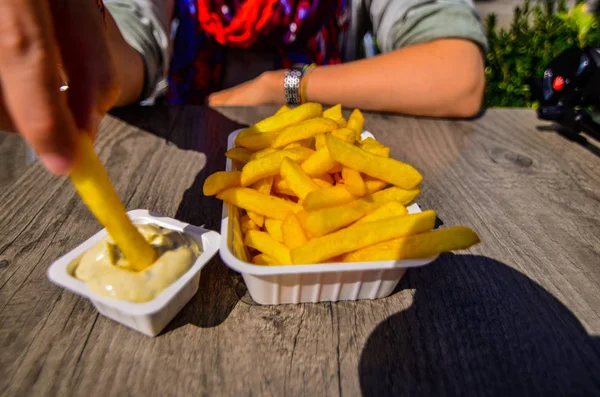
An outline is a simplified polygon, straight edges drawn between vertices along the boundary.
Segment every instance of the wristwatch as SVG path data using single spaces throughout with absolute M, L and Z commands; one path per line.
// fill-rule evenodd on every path
M 311 70 L 315 67 L 314 63 L 309 65 L 296 65 L 290 69 L 287 70 L 284 79 L 284 92 L 287 105 L 294 106 L 305 102 L 306 98 L 305 82 L 304 78 L 310 70 Z

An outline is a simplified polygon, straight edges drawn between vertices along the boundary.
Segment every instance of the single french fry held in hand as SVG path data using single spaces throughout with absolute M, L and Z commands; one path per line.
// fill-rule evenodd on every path
M 299 221 L 295 214 L 291 214 L 286 217 L 281 226 L 282 230 L 283 243 L 290 249 L 293 249 L 300 246 L 304 244 L 308 241 L 307 237 Z
M 435 224 L 436 215 L 434 211 L 429 210 L 419 213 L 406 215 L 349 227 L 327 235 L 313 239 L 303 245 L 291 250 L 292 263 L 297 264 L 309 264 L 322 262 L 330 258 L 372 245 L 381 242 L 404 236 L 422 233 L 432 230 Z
M 319 188 L 313 181 L 302 169 L 297 163 L 286 157 L 282 161 L 280 171 L 281 177 L 286 181 L 289 188 L 294 192 L 297 197 L 304 200 L 308 193 L 318 190 Z
M 344 167 L 341 174 L 345 182 L 345 186 L 348 191 L 354 196 L 361 197 L 367 194 L 366 186 L 359 172 L 347 167 Z
M 262 228 L 264 224 L 265 218 L 265 216 L 254 212 L 249 210 L 248 212 L 247 210 L 247 214 L 254 223 L 260 228 Z
M 274 152 L 258 159 L 250 161 L 242 168 L 241 181 L 242 186 L 248 186 L 261 179 L 280 174 L 280 168 L 282 160 L 287 157 L 296 162 L 301 162 L 305 160 L 313 154 L 313 150 L 301 147 L 298 148 L 286 149 Z
M 203 194 L 206 196 L 212 196 L 217 194 L 220 192 L 229 188 L 241 186 L 241 171 L 220 171 L 212 174 L 207 177 L 203 186 Z
M 354 109 L 350 116 L 348 120 L 347 128 L 354 130 L 356 135 L 356 141 L 360 141 L 362 132 L 364 128 L 364 117 L 359 109 Z
M 411 189 L 417 186 L 421 182 L 422 178 L 421 174 L 413 167 L 407 164 L 394 159 L 382 157 L 365 151 L 360 148 L 345 142 L 329 134 L 327 134 L 326 140 L 330 155 L 334 160 L 343 165 L 368 175 L 388 182 L 404 189 Z
M 252 264 L 271 266 L 275 266 L 280 264 L 275 260 L 269 256 L 265 254 L 257 254 L 259 255 L 255 255 L 252 259 Z
M 252 156 L 253 152 L 245 148 L 239 147 L 237 148 L 233 148 L 228 150 L 225 154 L 226 157 L 232 160 L 238 161 L 244 164 L 250 161 L 250 157 Z
M 269 256 L 282 265 L 291 264 L 290 249 L 274 239 L 267 232 L 255 231 L 250 230 L 244 237 L 244 244 L 257 250 Z
M 303 204 L 304 208 L 310 211 L 325 208 L 338 206 L 346 204 L 356 200 L 356 197 L 352 195 L 344 185 L 337 185 L 329 188 L 317 190 L 308 194 L 305 199 Z
M 480 242 L 478 235 L 471 229 L 461 226 L 457 226 L 444 229 L 439 229 L 419 234 L 397 238 L 372 245 L 347 254 L 341 259 L 345 262 L 354 262 L 396 260 L 427 258 L 433 257 L 444 252 L 467 249 L 472 246 Z
M 366 215 L 353 224 L 352 226 L 354 226 L 370 222 L 372 222 L 408 214 L 406 207 L 397 201 L 391 201 L 384 204 L 370 213 Z
M 302 211 L 296 214 L 304 230 L 311 236 L 318 237 L 326 235 L 349 225 L 356 221 L 365 215 L 366 211 L 364 207 L 353 206 L 351 203 L 346 205 L 321 209 L 313 211 Z
M 323 111 L 323 117 L 326 118 L 330 119 L 335 121 L 343 117 L 341 104 L 337 104 L 337 105 L 331 107 Z
M 247 211 L 251 211 L 267 217 L 283 220 L 288 214 L 301 211 L 302 206 L 280 198 L 263 194 L 251 188 L 232 188 L 224 191 L 218 194 L 217 198 L 234 205 Z
M 330 132 L 338 128 L 337 122 L 326 118 L 315 118 L 313 119 L 307 120 L 295 125 L 292 125 L 282 130 L 277 136 L 271 146 L 274 148 L 281 148 L 291 143 L 311 138 L 319 134 Z
M 283 242 L 282 227 L 283 220 L 270 218 L 266 218 L 264 223 L 267 233 L 277 241 L 279 242 Z
M 151 265 L 155 261 L 157 254 L 155 250 L 144 238 L 132 223 L 110 180 L 106 171 L 96 154 L 91 140 L 87 135 L 81 134 L 79 146 L 79 159 L 71 173 L 70 178 L 80 196 L 96 218 L 106 229 L 111 238 L 127 259 L 134 270 L 140 271 Z

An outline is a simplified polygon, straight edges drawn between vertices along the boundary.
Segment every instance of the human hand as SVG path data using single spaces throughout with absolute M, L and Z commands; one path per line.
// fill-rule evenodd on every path
M 0 4 L 0 72 L 1 89 L 0 106 L 0 129 L 11 129 L 20 132 L 33 148 L 50 171 L 59 175 L 70 172 L 76 158 L 77 136 L 82 130 L 94 136 L 99 120 L 118 98 L 119 90 L 115 71 L 106 40 L 105 21 L 95 0 L 3 0 Z M 59 89 L 61 82 L 58 64 L 62 64 L 69 79 L 69 89 L 63 93 Z
M 262 73 L 259 77 L 229 89 L 214 93 L 208 97 L 208 104 L 212 106 L 254 106 L 264 104 L 285 104 L 283 86 L 285 71 L 273 71 Z

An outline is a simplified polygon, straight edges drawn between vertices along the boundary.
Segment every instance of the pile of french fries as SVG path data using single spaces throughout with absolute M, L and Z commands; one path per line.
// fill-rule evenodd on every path
M 217 172 L 207 178 L 204 185 L 204 195 L 214 195 L 229 205 L 242 209 L 238 232 L 233 235 L 241 240 L 250 254 L 252 263 L 259 265 L 311 264 L 333 262 L 356 262 L 428 258 L 443 252 L 465 249 L 479 242 L 477 234 L 464 226 L 434 230 L 436 214 L 431 210 L 409 215 L 406 208 L 420 193 L 421 174 L 412 166 L 389 157 L 391 149 L 372 138 L 360 139 L 365 119 L 359 110 L 354 110 L 347 121 L 343 118 L 341 105 L 336 105 L 324 111 L 320 104 L 308 103 L 292 109 L 284 106 L 275 114 L 240 132 L 235 140 L 236 146 L 225 153 L 239 171 Z

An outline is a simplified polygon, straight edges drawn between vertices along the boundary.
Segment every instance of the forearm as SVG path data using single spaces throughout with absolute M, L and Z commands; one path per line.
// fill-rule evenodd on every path
M 307 77 L 307 100 L 317 102 L 331 104 L 340 103 L 349 108 L 438 117 L 471 117 L 479 111 L 484 89 L 484 73 L 482 56 L 478 47 L 474 44 L 465 40 L 445 39 L 403 48 L 390 53 L 367 59 L 339 65 L 319 67 L 313 70 Z
M 120 95 L 114 106 L 117 107 L 137 102 L 140 100 L 144 84 L 144 65 L 141 55 L 125 41 L 114 20 L 108 11 L 106 14 L 107 36 L 112 57 L 116 67 L 118 81 L 120 86 Z

